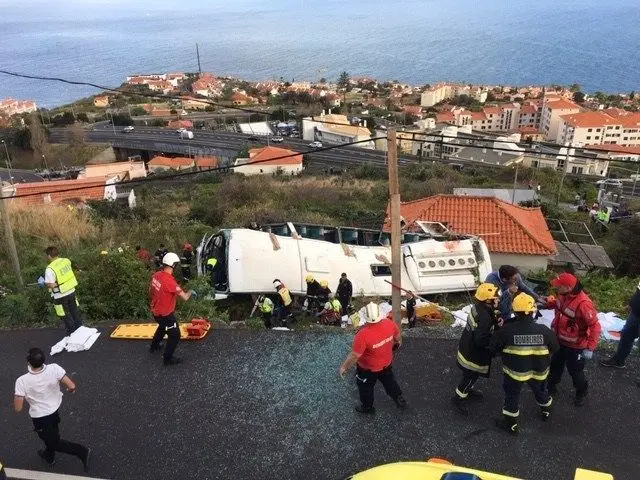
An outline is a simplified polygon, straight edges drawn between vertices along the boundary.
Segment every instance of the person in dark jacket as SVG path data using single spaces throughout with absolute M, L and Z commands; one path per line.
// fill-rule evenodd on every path
M 305 309 L 310 310 L 313 314 L 322 309 L 322 305 L 325 303 L 320 303 L 321 290 L 321 286 L 319 282 L 311 275 L 307 275 L 305 279 L 306 285 L 307 285 L 306 296 L 304 304 Z
M 505 325 L 493 335 L 489 347 L 491 354 L 501 353 L 504 377 L 503 386 L 505 397 L 501 418 L 495 421 L 498 427 L 510 433 L 515 434 L 519 433 L 519 426 L 518 422 L 520 397 L 522 387 L 525 383 L 529 385 L 541 410 L 541 417 L 544 422 L 550 417 L 553 400 L 546 387 L 546 381 L 550 371 L 551 356 L 561 348 L 554 333 L 546 326 L 535 322 L 536 302 L 534 298 L 525 293 L 520 293 L 513 299 L 512 308 L 515 315 L 514 321 Z
M 351 304 L 352 295 L 353 295 L 352 283 L 347 277 L 347 273 L 342 273 L 339 282 L 336 292 L 336 296 L 337 296 L 342 306 L 342 314 L 345 315 L 348 313 L 348 309 Z
M 525 284 L 517 268 L 510 265 L 502 265 L 498 271 L 490 273 L 486 278 L 485 282 L 493 284 L 500 288 L 501 296 L 499 303 L 499 309 L 504 322 L 510 322 L 512 314 L 511 306 L 516 293 L 523 292 L 531 296 L 537 301 L 542 300 L 534 291 Z
M 408 323 L 408 328 L 413 328 L 416 323 L 416 313 L 415 309 L 416 305 L 416 298 L 413 292 L 407 292 L 406 307 Z
M 167 253 L 169 253 L 168 249 L 167 249 L 163 243 L 161 243 L 158 248 L 154 253 L 154 259 L 156 268 L 158 269 L 162 268 L 162 260 Z
M 185 242 L 183 249 L 183 253 L 180 259 L 180 263 L 182 276 L 185 281 L 190 280 L 192 276 L 191 268 L 194 256 L 193 252 L 193 248 L 191 244 Z
M 322 280 L 320 283 L 319 297 L 319 301 L 322 306 L 327 302 L 329 301 L 329 295 L 332 293 L 327 280 Z
M 498 287 L 489 283 L 483 283 L 476 289 L 475 300 L 470 313 L 467 318 L 467 324 L 460 339 L 457 355 L 457 363 L 462 371 L 462 378 L 456 389 L 452 402 L 459 412 L 465 415 L 469 414 L 466 405 L 470 396 L 480 398 L 481 394 L 472 389 L 480 376 L 489 377 L 490 373 L 491 357 L 488 346 L 495 329 L 499 328 L 499 322 L 495 313 L 500 296 L 500 291 Z
M 622 330 L 619 344 L 616 353 L 608 359 L 601 361 L 600 365 L 606 367 L 611 367 L 621 369 L 625 368 L 625 363 L 626 359 L 630 353 L 633 346 L 633 342 L 640 336 L 640 282 L 630 300 L 629 305 L 630 314 Z

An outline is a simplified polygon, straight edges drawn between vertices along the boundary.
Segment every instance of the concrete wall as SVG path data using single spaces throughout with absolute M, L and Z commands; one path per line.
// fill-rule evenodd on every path
M 294 175 L 300 173 L 303 168 L 302 164 L 296 165 L 284 165 L 280 166 L 276 165 L 259 165 L 240 165 L 234 168 L 234 172 L 246 175 L 274 174 L 280 169 L 284 175 Z
M 524 255 L 495 253 L 490 253 L 493 269 L 496 270 L 502 265 L 511 265 L 517 267 L 521 272 L 525 273 L 532 270 L 541 269 L 546 269 L 549 259 L 547 256 L 535 255 Z

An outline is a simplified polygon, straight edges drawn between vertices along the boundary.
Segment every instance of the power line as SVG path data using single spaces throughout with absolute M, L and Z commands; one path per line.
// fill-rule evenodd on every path
M 90 82 L 70 80 L 57 77 L 49 77 L 37 75 L 31 75 L 0 69 L 0 73 L 11 76 L 43 81 L 54 81 L 74 85 L 89 86 L 106 91 L 110 91 L 116 93 L 141 96 L 149 98 L 165 99 L 170 100 L 193 100 L 194 97 L 190 97 L 179 95 L 158 94 L 151 92 L 141 92 L 128 90 L 121 88 L 112 88 Z M 218 107 L 231 109 L 253 114 L 268 116 L 274 116 L 275 113 L 246 108 L 234 105 L 227 105 L 207 99 L 202 99 L 195 97 L 198 102 Z M 553 148 L 577 148 L 584 151 L 586 147 L 564 147 L 548 142 L 530 142 L 531 145 L 538 145 Z M 312 121 L 330 125 L 359 127 L 353 125 L 316 119 L 312 116 Z M 426 133 L 414 133 L 419 135 L 436 136 L 443 138 L 459 139 L 460 137 L 433 134 Z M 620 163 L 630 163 L 637 164 L 637 162 L 606 158 L 605 160 Z M 488 138 L 484 139 L 469 139 L 473 141 L 484 142 L 496 141 L 495 139 Z M 610 153 L 628 154 L 628 152 L 612 149 L 606 151 Z M 593 157 L 574 155 L 570 156 L 577 158 L 594 159 Z M 526 152 L 541 155 L 545 155 L 533 149 Z M 415 139 L 405 139 L 403 140 L 423 141 Z M 499 149 L 492 148 L 498 152 Z M 504 151 L 513 151 L 507 149 Z
M 158 178 L 150 178 L 129 180 L 112 184 L 117 186 L 130 185 L 140 185 L 140 184 L 157 182 L 206 173 L 231 170 L 240 167 L 251 165 L 255 165 L 298 156 L 307 153 L 314 153 L 332 150 L 338 148 L 386 138 L 387 137 L 377 137 L 373 139 L 361 140 L 342 144 L 319 148 L 314 150 L 303 152 L 295 152 L 295 153 L 247 163 L 241 165 L 225 166 L 219 166 L 200 171 L 180 172 Z M 14 196 L 0 197 L 0 200 L 7 199 L 15 199 L 36 196 L 40 196 L 44 194 L 52 194 L 86 190 L 90 188 L 94 188 L 94 186 L 82 186 L 45 192 L 29 193 Z

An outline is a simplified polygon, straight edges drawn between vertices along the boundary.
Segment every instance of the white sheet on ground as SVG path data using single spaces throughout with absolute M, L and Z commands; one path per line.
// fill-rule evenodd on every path
M 50 355 L 54 355 L 65 350 L 69 352 L 78 352 L 88 350 L 92 347 L 95 342 L 100 335 L 97 329 L 81 326 L 69 336 L 65 337 L 51 348 Z
M 620 332 L 626 321 L 613 312 L 599 312 L 598 319 L 602 330 L 601 337 L 606 340 L 619 341 L 619 336 L 611 333 Z M 452 327 L 464 327 L 466 324 L 466 320 L 472 305 L 467 305 L 460 310 L 453 312 L 454 320 Z M 545 309 L 540 311 L 542 316 L 537 319 L 537 323 L 541 323 L 550 328 L 555 314 L 554 310 Z

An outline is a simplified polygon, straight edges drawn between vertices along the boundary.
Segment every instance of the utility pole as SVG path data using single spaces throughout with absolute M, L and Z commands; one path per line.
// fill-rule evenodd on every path
M 18 255 L 12 229 L 11 223 L 5 202 L 4 189 L 1 189 L 0 208 L 0 213 L 4 225 L 5 241 L 6 239 L 8 253 L 11 259 L 14 272 L 18 281 L 20 289 L 24 289 L 24 283 L 21 272 Z
M 636 173 L 635 177 L 634 175 L 634 181 L 631 196 L 633 197 L 635 194 L 636 185 L 638 177 L 640 173 L 640 166 L 638 166 Z
M 6 165 L 8 170 L 9 180 L 12 185 L 13 185 L 12 166 L 12 165 L 7 145 L 4 139 L 0 142 L 3 144 L 5 150 L 6 156 Z M 1 184 L 1 179 L 0 182 Z
M 390 214 L 391 232 L 391 251 L 392 295 L 392 307 L 393 317 L 396 323 L 401 326 L 401 237 L 400 192 L 398 174 L 398 157 L 396 133 L 395 129 L 390 128 L 387 133 L 387 147 Z
M 198 69 L 200 75 L 202 73 L 200 59 L 199 50 L 199 46 L 197 42 L 196 45 L 196 51 L 197 55 Z
M 514 183 L 512 197 L 512 204 L 516 205 L 515 204 L 515 201 L 517 184 L 518 174 L 519 164 L 516 164 L 516 167 L 514 179 Z

